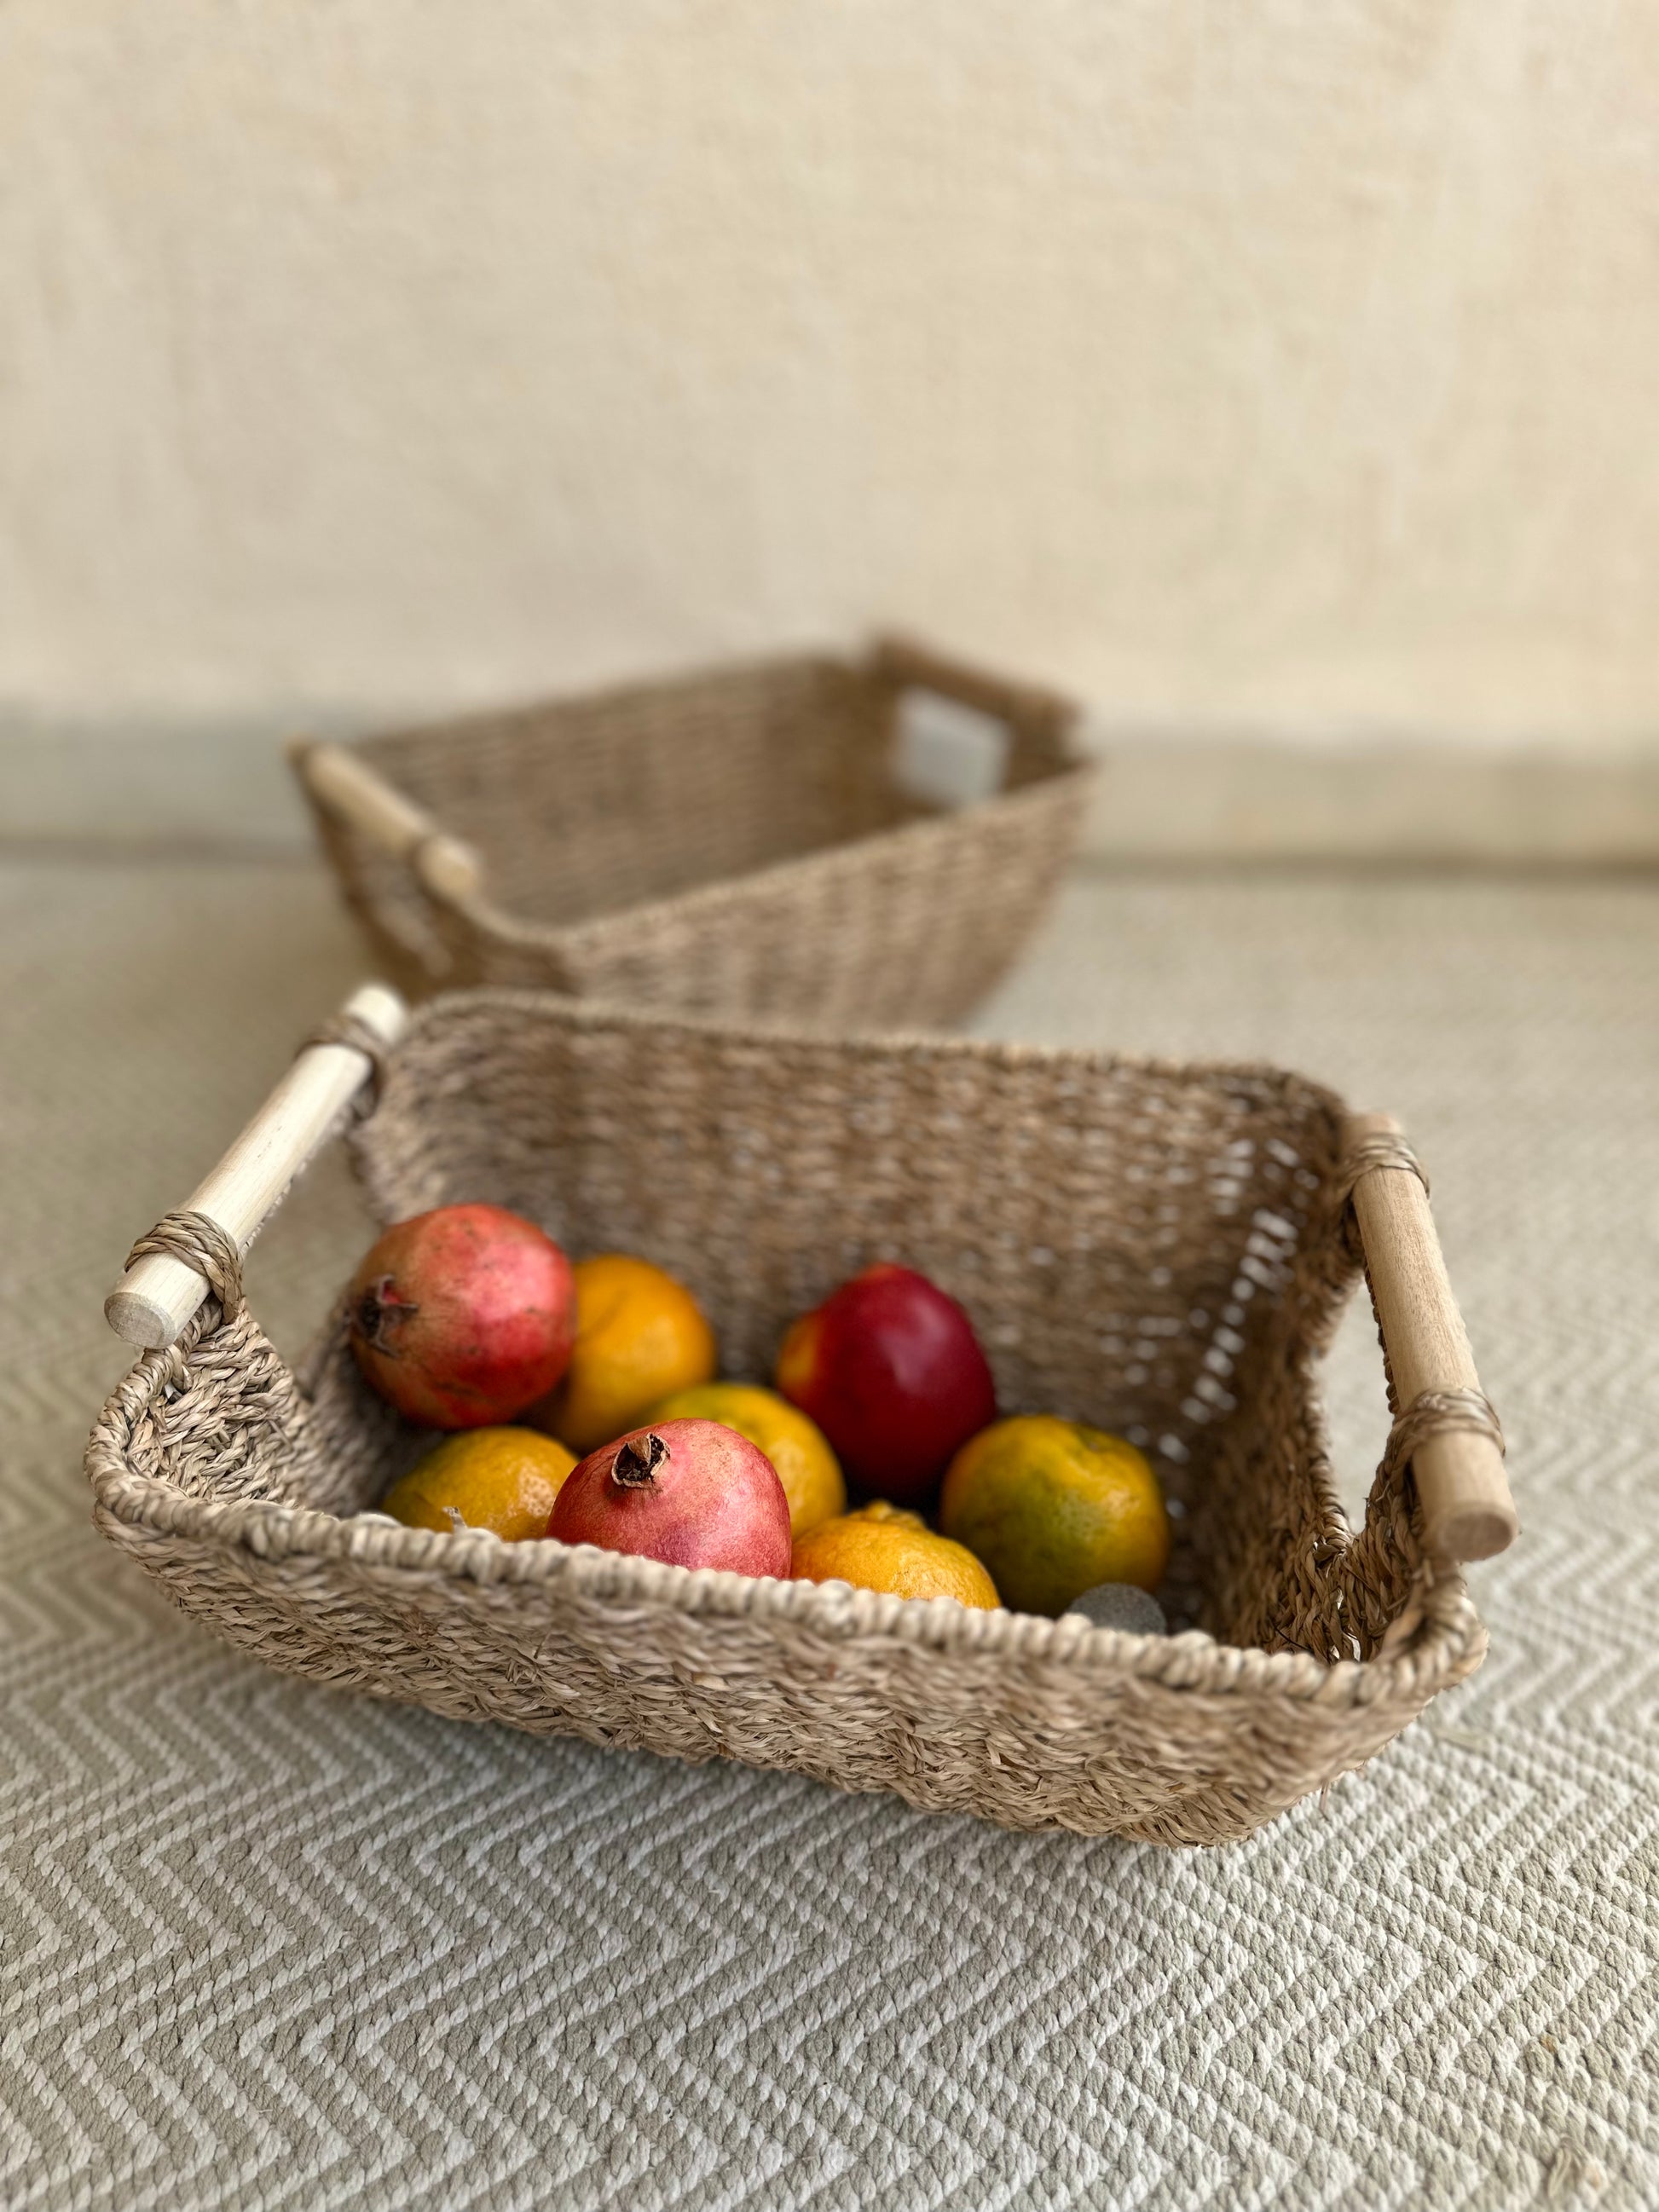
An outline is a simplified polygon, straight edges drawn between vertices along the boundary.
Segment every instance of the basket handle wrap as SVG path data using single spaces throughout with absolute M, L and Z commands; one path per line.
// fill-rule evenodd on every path
M 409 1018 L 403 1000 L 386 986 L 370 983 L 355 993 L 334 1023 L 306 1043 L 263 1105 L 215 1168 L 185 1202 L 135 1248 L 135 1255 L 105 1302 L 105 1316 L 118 1336 L 143 1349 L 170 1346 L 210 1295 L 225 1296 L 233 1281 L 240 1287 L 239 1261 L 294 1181 L 376 1075 L 379 1050 L 396 1044 Z
M 884 635 L 875 641 L 866 663 L 872 675 L 899 690 L 913 687 L 927 690 L 1005 721 L 1016 734 L 1025 733 L 1052 744 L 1063 744 L 1079 720 L 1079 711 L 1072 702 L 1040 688 L 1016 683 L 957 662 L 909 639 Z
M 289 757 L 309 796 L 319 809 L 406 865 L 422 890 L 433 900 L 451 904 L 475 896 L 483 878 L 482 862 L 474 847 L 443 831 L 428 811 L 386 781 L 360 756 L 342 744 L 297 739 L 289 748 Z
M 1405 1146 L 1400 1125 L 1387 1115 L 1352 1115 L 1345 1130 L 1345 1153 L 1350 1164 L 1353 1212 L 1382 1344 L 1394 1428 L 1382 1472 L 1410 1463 L 1415 1483 L 1424 1547 L 1433 1560 L 1446 1565 L 1476 1561 L 1504 1551 L 1518 1534 L 1518 1518 L 1506 1474 L 1500 1429 L 1480 1387 L 1468 1337 L 1447 1275 L 1423 1177 Z

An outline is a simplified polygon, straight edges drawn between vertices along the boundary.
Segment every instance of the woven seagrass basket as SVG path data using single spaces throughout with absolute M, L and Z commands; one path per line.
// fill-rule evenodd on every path
M 296 745 L 292 757 L 326 852 L 381 963 L 406 992 L 496 982 L 833 1029 L 949 1024 L 977 1001 L 1016 954 L 1062 872 L 1086 809 L 1091 773 L 1071 744 L 1072 708 L 1049 695 L 890 641 L 858 660 L 782 659 L 368 738 L 350 745 Z M 939 797 L 954 775 L 957 785 L 984 795 L 953 806 Z
M 495 989 L 430 1001 L 386 1055 L 378 1104 L 354 1128 L 355 1160 L 377 1213 L 388 1220 L 447 1202 L 489 1199 L 533 1216 L 575 1254 L 617 1248 L 648 1255 L 690 1283 L 715 1322 L 728 1374 L 764 1379 L 786 1324 L 861 1264 L 885 1255 L 919 1266 L 967 1304 L 991 1358 L 1003 1410 L 1051 1410 L 1124 1431 L 1155 1457 L 1176 1517 L 1169 1638 L 847 1589 L 684 1570 L 581 1547 L 414 1530 L 360 1516 L 428 1443 L 364 1390 L 336 1312 L 298 1375 L 289 1370 L 240 1303 L 239 1255 L 291 1172 L 349 1107 L 368 1064 L 349 1039 L 399 1029 L 397 1000 L 371 987 L 346 1029 L 307 1048 L 218 1172 L 141 1249 L 107 1307 L 121 1333 L 154 1344 L 108 1402 L 88 1449 L 97 1524 L 187 1612 L 276 1668 L 447 1714 L 703 1760 L 718 1754 L 1010 1825 L 1200 1844 L 1238 1838 L 1370 1757 L 1480 1660 L 1485 1637 L 1451 1559 L 1499 1547 L 1513 1527 L 1492 1429 L 1455 1319 L 1420 1184 L 1387 1125 L 1349 1122 L 1328 1091 L 1264 1066 L 1188 1066 L 951 1040 L 845 1041 L 710 1025 Z M 1359 1269 L 1356 1212 L 1405 1409 L 1360 1531 L 1350 1531 L 1332 1492 L 1313 1364 Z

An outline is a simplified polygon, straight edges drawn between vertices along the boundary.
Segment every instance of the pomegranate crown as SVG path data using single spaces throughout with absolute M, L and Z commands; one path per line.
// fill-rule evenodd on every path
M 670 1458 L 671 1453 L 666 1440 L 653 1431 L 624 1441 L 618 1449 L 611 1470 L 612 1480 L 625 1489 L 638 1489 L 653 1486 L 656 1469 Z

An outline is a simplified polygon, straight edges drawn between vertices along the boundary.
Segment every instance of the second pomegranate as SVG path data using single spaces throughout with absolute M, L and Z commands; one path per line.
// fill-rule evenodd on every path
M 966 1440 L 996 1419 L 995 1390 L 989 1367 L 965 1310 L 927 1278 L 911 1268 L 883 1261 L 866 1269 L 793 1324 L 781 1350 L 775 1376 L 779 1390 L 819 1425 L 855 1486 L 903 1505 L 929 1503 L 952 1455 Z

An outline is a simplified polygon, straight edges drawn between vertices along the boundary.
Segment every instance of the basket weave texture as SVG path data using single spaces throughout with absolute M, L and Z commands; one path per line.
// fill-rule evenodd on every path
M 337 1312 L 296 1378 L 245 1311 L 224 1320 L 210 1302 L 173 1349 L 143 1357 L 106 1407 L 88 1449 L 98 1525 L 191 1613 L 275 1667 L 450 1714 L 701 1759 L 720 1754 L 1006 1824 L 1206 1844 L 1239 1837 L 1370 1756 L 1481 1658 L 1485 1637 L 1458 1577 L 1431 1574 L 1419 1556 L 1408 1472 L 1379 1476 L 1362 1531 L 1351 1532 L 1333 1495 L 1310 1367 L 1358 1274 L 1344 1212 L 1340 1102 L 1302 1079 L 1261 1066 L 1186 1066 L 957 1041 L 840 1041 L 707 1025 L 491 990 L 437 1000 L 418 1012 L 353 1144 L 373 1203 L 386 1219 L 446 1202 L 487 1198 L 534 1217 L 576 1254 L 615 1248 L 647 1255 L 689 1282 L 716 1322 L 726 1373 L 764 1379 L 786 1324 L 861 1264 L 886 1256 L 922 1267 L 969 1306 L 992 1360 L 1003 1411 L 1050 1410 L 1127 1433 L 1156 1459 L 1177 1520 L 1168 1639 L 852 1590 L 683 1570 L 546 1541 L 516 1545 L 356 1519 L 428 1444 L 362 1388 Z
M 950 1024 L 976 1003 L 1015 956 L 1063 872 L 1085 812 L 1091 773 L 1072 745 L 1073 709 L 1050 696 L 892 644 L 855 661 L 802 657 L 367 738 L 352 749 L 360 759 L 482 859 L 481 886 L 471 894 L 432 889 L 412 854 L 392 854 L 302 781 L 325 850 L 382 965 L 412 997 L 455 985 L 506 984 L 730 1016 L 784 1019 L 825 1030 Z M 979 802 L 943 811 L 908 794 L 894 769 L 902 702 L 921 690 L 991 714 L 1007 733 L 1003 789 Z

